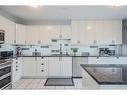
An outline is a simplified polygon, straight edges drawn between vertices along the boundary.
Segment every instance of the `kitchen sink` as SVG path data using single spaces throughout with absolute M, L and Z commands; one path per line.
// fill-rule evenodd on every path
M 68 54 L 52 54 L 52 56 L 71 56 Z

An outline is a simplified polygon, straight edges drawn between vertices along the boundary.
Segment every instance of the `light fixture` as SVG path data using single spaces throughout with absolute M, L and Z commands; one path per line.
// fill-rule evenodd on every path
M 41 7 L 41 5 L 30 5 L 30 7 L 35 8 Z
M 33 8 L 36 8 L 41 7 L 42 1 L 40 0 L 33 0 L 33 1 L 29 6 Z

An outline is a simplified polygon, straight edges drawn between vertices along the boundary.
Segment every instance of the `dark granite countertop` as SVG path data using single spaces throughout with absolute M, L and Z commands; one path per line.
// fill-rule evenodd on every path
M 36 56 L 29 55 L 25 56 L 27 55 L 23 55 L 19 57 L 127 57 L 126 55 L 122 55 L 112 56 L 91 56 L 93 55 L 88 56 L 76 55 L 77 56 L 71 55 L 48 55 Z
M 81 66 L 85 71 L 86 69 L 86 71 L 98 84 L 103 85 L 127 85 L 127 65 L 119 64 L 81 64 Z

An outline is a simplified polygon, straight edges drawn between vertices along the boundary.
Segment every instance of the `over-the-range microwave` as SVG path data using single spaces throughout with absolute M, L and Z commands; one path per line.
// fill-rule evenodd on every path
M 5 39 L 5 31 L 1 29 L 0 30 L 0 44 L 4 43 Z

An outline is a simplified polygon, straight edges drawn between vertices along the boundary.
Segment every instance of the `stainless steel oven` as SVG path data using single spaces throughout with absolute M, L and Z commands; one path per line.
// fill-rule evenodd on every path
M 5 31 L 0 29 L 0 43 L 4 43 L 5 39 Z
M 0 89 L 4 89 L 9 88 L 7 89 L 11 88 L 11 84 L 12 86 L 11 81 L 12 80 L 11 77 L 12 73 L 11 70 L 11 66 L 12 60 L 8 61 L 10 60 L 4 61 L 0 60 Z

